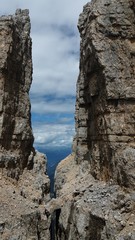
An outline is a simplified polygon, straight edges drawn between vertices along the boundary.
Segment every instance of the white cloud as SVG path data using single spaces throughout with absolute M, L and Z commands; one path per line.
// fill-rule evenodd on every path
M 40 122 L 39 126 L 37 123 L 34 127 L 35 145 L 36 147 L 45 146 L 46 148 L 49 147 L 53 148 L 58 147 L 67 146 L 67 147 L 71 145 L 72 143 L 74 132 L 74 126 L 69 124 L 61 124 L 63 125 L 57 124 L 41 124 Z
M 24 9 L 28 8 L 30 12 L 31 22 L 32 28 L 31 33 L 33 44 L 33 64 L 34 68 L 33 77 L 33 81 L 31 91 L 32 112 L 37 114 L 60 113 L 72 113 L 72 117 L 74 114 L 74 103 L 73 96 L 75 96 L 77 78 L 79 71 L 79 34 L 77 29 L 77 25 L 79 14 L 82 12 L 83 6 L 88 1 L 84 0 L 79 0 L 75 1 L 71 0 L 18 0 L 5 0 L 1 1 L 0 14 L 14 14 L 16 9 L 20 8 Z M 58 121 L 63 124 L 43 125 L 33 121 L 33 128 L 35 139 L 35 144 L 43 144 L 53 146 L 71 144 L 74 131 L 74 126 L 66 123 L 68 123 L 68 118 L 66 117 Z M 51 99 L 47 99 L 48 95 L 51 95 Z M 62 99 L 65 97 L 64 102 Z
M 61 95 L 75 95 L 76 81 L 79 70 L 79 61 L 77 52 L 79 49 L 79 43 L 78 39 L 76 35 L 70 36 L 66 36 L 66 32 L 61 32 L 59 28 L 53 30 L 50 26 L 45 32 L 40 35 L 35 34 L 34 36 L 35 42 L 33 42 L 33 57 L 34 69 L 33 82 L 32 86 L 31 91 L 34 94 L 40 95 L 53 94 L 60 96 Z
M 33 101 L 32 108 L 32 112 L 35 113 L 41 114 L 56 113 L 73 113 L 74 115 L 75 109 L 74 104 L 74 100 L 69 99 L 68 101 L 64 101 L 61 99 L 54 99 L 49 101 L 43 100 L 34 99 Z
M 13 14 L 16 8 L 29 8 L 30 12 L 32 28 L 33 50 L 33 59 L 34 67 L 33 82 L 31 92 L 38 95 L 46 94 L 46 92 L 54 92 L 60 96 L 61 93 L 63 95 L 68 94 L 75 95 L 75 91 L 77 76 L 79 71 L 78 66 L 78 57 L 73 52 L 79 51 L 79 34 L 77 30 L 77 23 L 79 14 L 82 10 L 83 6 L 87 1 L 83 0 L 77 0 L 77 2 L 72 0 L 41 0 L 37 1 L 29 0 L 6 0 L 1 2 L 0 14 Z M 74 32 L 75 35 L 67 36 L 65 32 L 70 32 Z M 61 26 L 66 26 L 61 30 Z

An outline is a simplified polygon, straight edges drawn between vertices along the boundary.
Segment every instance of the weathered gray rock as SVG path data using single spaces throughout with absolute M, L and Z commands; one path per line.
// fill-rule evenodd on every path
M 32 62 L 31 49 L 30 26 L 30 21 L 28 13 L 28 10 L 17 10 L 15 16 L 4 16 L 0 18 L 0 85 L 0 168 L 6 169 L 8 176 L 18 178 L 20 174 L 27 165 L 28 157 L 32 149 L 33 143 L 33 136 L 31 128 L 30 104 L 29 97 L 29 89 L 31 84 L 32 76 Z
M 76 121 L 76 135 L 73 144 L 74 155 L 66 159 L 59 164 L 56 173 L 56 182 L 57 208 L 60 214 L 57 214 L 57 238 L 60 240 L 133 240 L 135 237 L 135 201 L 134 197 L 135 191 L 135 109 L 135 23 L 135 6 L 134 1 L 128 0 L 122 0 L 118 1 L 114 0 L 92 0 L 91 3 L 86 4 L 82 13 L 79 18 L 78 26 L 81 37 L 80 62 L 80 71 L 77 83 L 77 90 L 76 111 L 75 115 Z
M 133 240 L 135 235 L 135 215 L 134 211 L 135 205 L 135 191 L 131 189 L 126 189 L 122 188 L 118 185 L 113 184 L 110 180 L 110 182 L 95 180 L 93 176 L 88 171 L 82 172 L 80 167 L 75 161 L 74 155 L 71 155 L 64 160 L 58 165 L 55 178 L 56 178 L 55 184 L 56 188 L 57 197 L 55 202 L 49 202 L 49 209 L 47 205 L 47 208 L 51 214 L 56 209 L 56 234 L 58 239 L 61 240 L 75 239 L 82 240 L 127 240 L 125 239 Z
M 134 143 L 135 129 L 134 125 L 135 117 L 135 79 L 134 81 L 135 74 L 134 70 L 135 66 L 134 53 L 135 31 L 135 25 L 134 20 L 135 14 L 130 0 L 122 1 L 100 1 L 96 0 L 86 5 L 83 12 L 79 18 L 78 28 L 80 29 L 81 40 L 80 72 L 77 84 L 76 120 L 76 140 L 77 144 L 76 151 L 76 158 L 77 162 L 82 162 L 85 160 L 89 162 L 90 171 L 93 176 L 97 179 L 107 180 L 112 179 L 117 183 L 129 187 L 135 188 L 135 177 L 133 169 L 135 168 L 134 161 L 135 146 Z
M 33 136 L 31 126 L 31 119 L 29 93 L 32 77 L 32 63 L 31 48 L 30 27 L 29 10 L 17 10 L 15 15 L 11 16 L 4 16 L 0 18 L 0 240 L 50 240 L 50 234 L 49 229 L 51 222 L 51 217 L 46 214 L 46 205 L 50 199 L 50 181 L 46 173 L 46 157 L 42 154 L 37 152 L 33 147 Z
M 0 240 L 9 240 L 13 239 L 18 240 L 22 239 L 24 240 L 33 239 L 37 240 L 39 239 L 46 240 L 50 240 L 50 234 L 49 229 L 51 222 L 51 217 L 52 216 L 48 217 L 45 212 L 45 206 L 50 200 L 49 194 L 50 190 L 50 184 L 48 176 L 43 173 L 46 168 L 46 160 L 43 154 L 36 152 L 33 162 L 33 167 L 31 170 L 25 169 L 24 170 L 18 181 L 17 181 L 2 174 L 0 174 L 0 193 L 1 191 L 0 198 Z

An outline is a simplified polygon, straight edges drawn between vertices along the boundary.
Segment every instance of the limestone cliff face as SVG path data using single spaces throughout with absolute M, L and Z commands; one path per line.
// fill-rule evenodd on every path
M 92 0 L 91 3 L 86 4 L 82 13 L 79 18 L 78 26 L 81 38 L 80 53 L 80 71 L 77 83 L 76 117 L 76 134 L 73 146 L 74 154 L 59 164 L 56 173 L 56 177 L 57 207 L 59 214 L 57 214 L 57 238 L 64 240 L 68 239 L 89 240 L 131 240 L 135 239 L 135 14 L 134 1 L 128 0 L 122 0 L 118 1 L 114 0 Z
M 77 84 L 76 120 L 76 139 L 77 143 L 76 154 L 76 160 L 81 163 L 88 160 L 91 174 L 97 179 L 107 180 L 112 179 L 119 184 L 129 187 L 135 188 L 135 175 L 134 171 L 135 165 L 134 161 L 135 155 L 135 128 L 134 124 L 135 120 L 135 37 L 135 24 L 134 22 L 135 14 L 130 0 L 122 1 L 114 1 L 93 1 L 84 8 L 84 12 L 80 16 L 78 25 L 81 37 L 81 49 L 80 72 Z
M 18 178 L 19 175 L 26 166 L 28 161 L 28 157 L 32 149 L 33 141 L 33 136 L 31 128 L 30 107 L 29 95 L 28 94 L 31 83 L 32 77 L 32 64 L 31 49 L 30 26 L 30 22 L 28 14 L 28 10 L 21 11 L 19 9 L 14 16 L 4 16 L 0 18 L 0 168 L 7 169 L 7 174 L 13 177 Z
M 29 93 L 32 77 L 32 63 L 31 48 L 30 27 L 29 10 L 17 10 L 14 16 L 2 16 L 0 19 L 0 239 L 3 240 L 35 240 L 42 239 L 46 240 L 50 239 L 49 227 L 51 219 L 48 214 L 46 215 L 45 205 L 50 199 L 49 192 L 50 184 L 48 176 L 45 175 L 46 167 L 46 157 L 42 154 L 34 150 L 33 145 L 33 136 L 31 126 L 31 119 Z

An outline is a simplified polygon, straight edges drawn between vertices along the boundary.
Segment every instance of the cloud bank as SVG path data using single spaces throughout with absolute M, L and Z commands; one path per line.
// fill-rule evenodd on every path
M 33 44 L 33 81 L 30 93 L 32 109 L 32 123 L 35 140 L 35 146 L 37 147 L 41 145 L 53 147 L 60 146 L 64 146 L 66 147 L 71 145 L 74 132 L 74 110 L 77 78 L 79 71 L 79 34 L 77 28 L 78 17 L 87 1 L 81 0 L 74 1 L 72 0 L 41 0 L 37 1 L 29 0 L 6 0 L 1 2 L 0 14 L 2 15 L 13 14 L 18 7 L 23 9 L 28 8 L 30 13 L 32 29 L 31 27 L 31 33 Z

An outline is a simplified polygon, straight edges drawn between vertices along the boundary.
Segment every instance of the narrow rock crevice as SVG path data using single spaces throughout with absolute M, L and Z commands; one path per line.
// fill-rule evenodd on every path
M 73 143 L 73 153 L 60 162 L 56 170 L 55 179 L 56 198 L 50 199 L 50 178 L 45 174 L 47 161 L 46 157 L 33 148 L 33 137 L 31 123 L 29 92 L 32 79 L 32 65 L 30 27 L 29 11 L 18 9 L 14 15 L 0 17 L 0 48 L 1 52 L 0 63 L 0 163 L 0 239 L 4 240 L 11 239 L 60 240 L 68 240 L 72 239 L 83 240 L 116 240 L 135 239 L 135 142 L 135 63 L 135 9 L 133 0 L 110 1 L 93 0 L 84 6 L 83 12 L 79 16 L 78 28 L 81 36 L 80 51 L 80 71 L 77 83 L 75 122 L 76 133 Z

